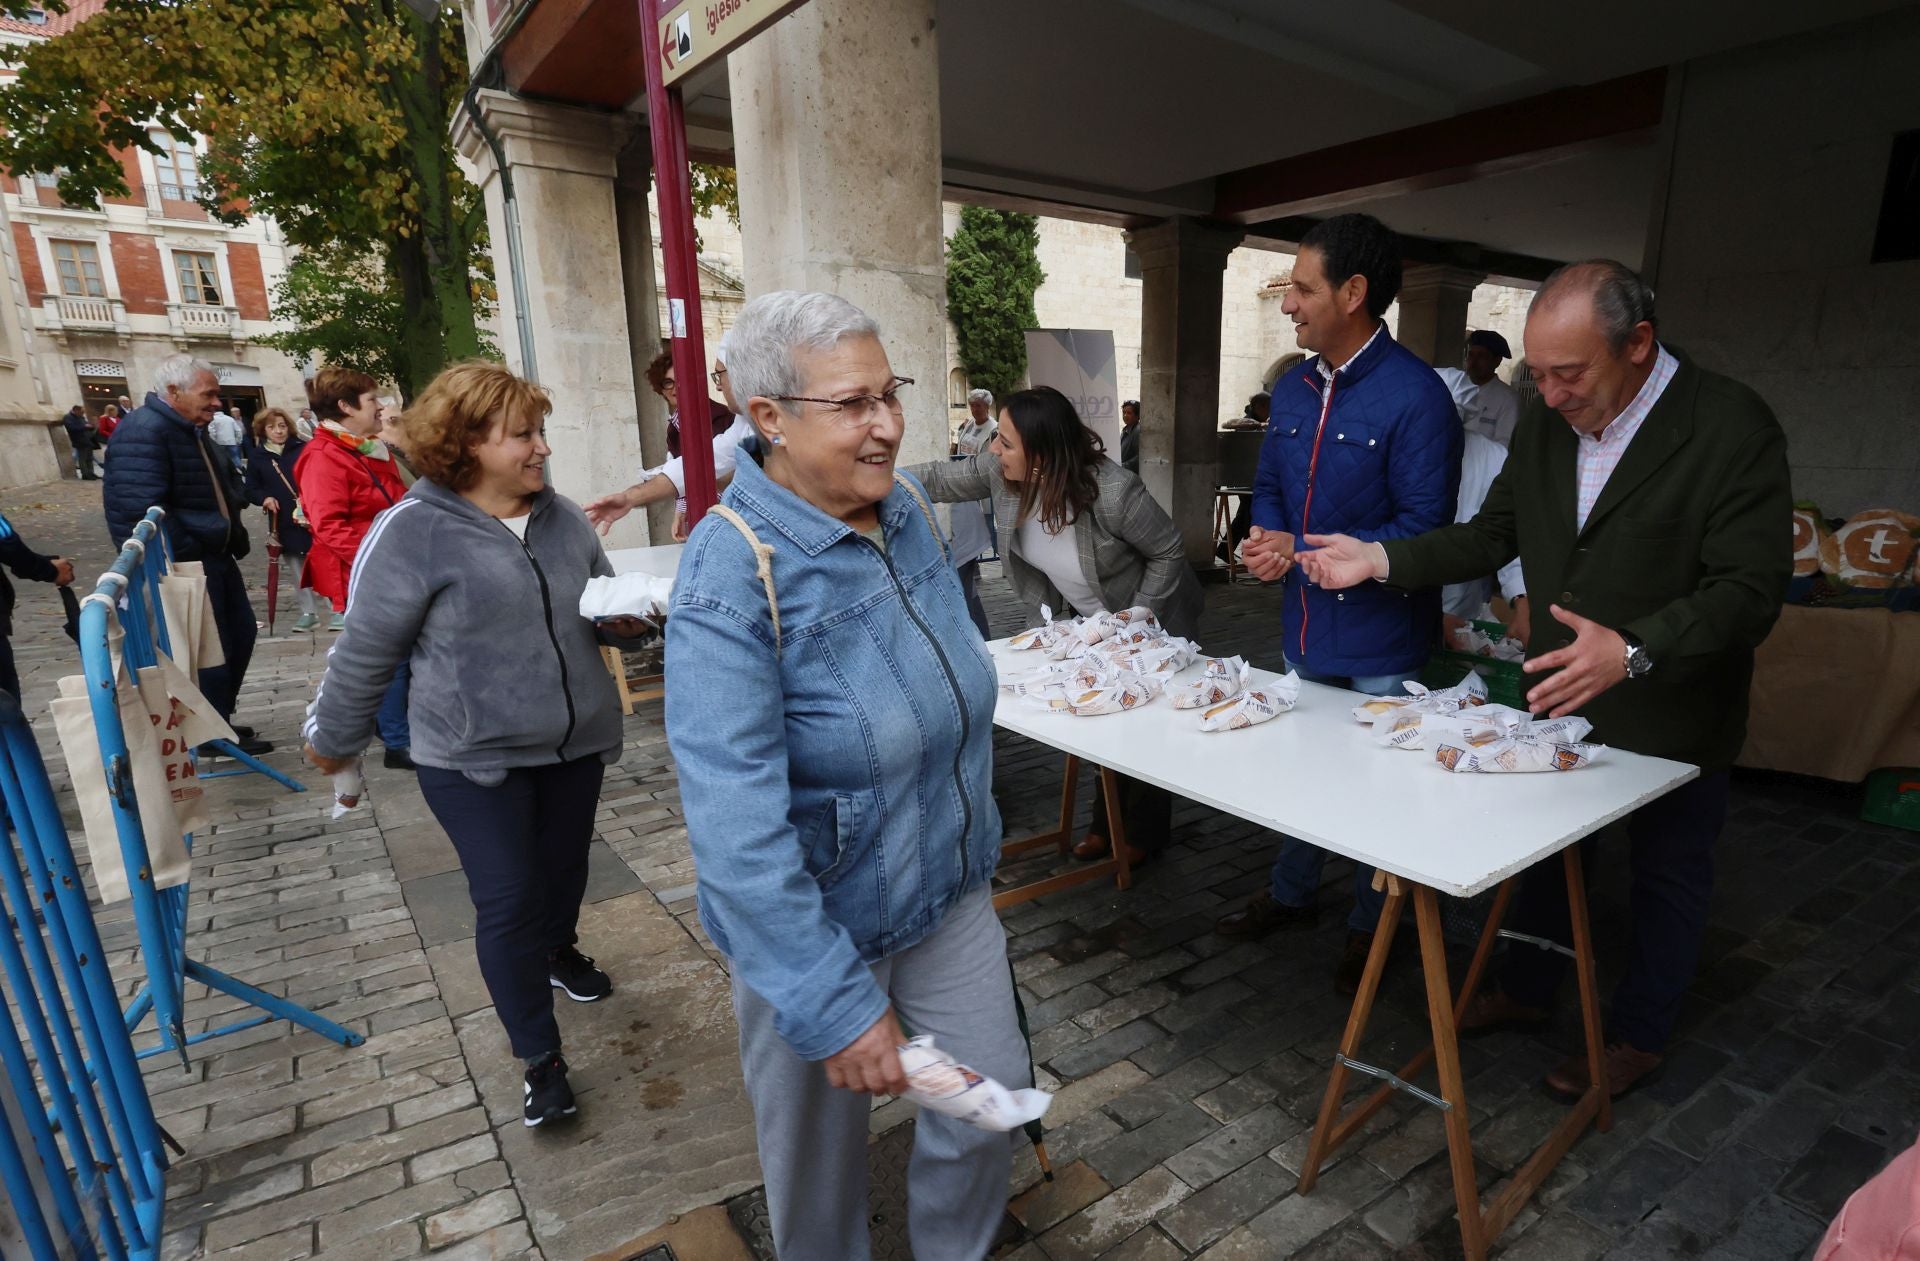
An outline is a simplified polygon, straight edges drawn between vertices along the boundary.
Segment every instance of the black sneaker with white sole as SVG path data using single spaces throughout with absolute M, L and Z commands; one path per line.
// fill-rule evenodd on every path
M 577 1110 L 574 1094 L 568 1082 L 566 1063 L 559 1052 L 554 1052 L 526 1069 L 524 1081 L 524 1125 L 530 1128 L 575 1115 Z
M 572 946 L 564 946 L 550 956 L 550 984 L 576 1002 L 595 1002 L 607 997 L 612 991 L 612 983 L 607 974 L 596 967 L 593 959 L 584 955 Z

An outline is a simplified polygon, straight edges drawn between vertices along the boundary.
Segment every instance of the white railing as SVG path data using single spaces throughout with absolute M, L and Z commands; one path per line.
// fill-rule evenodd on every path
M 175 336 L 186 338 L 221 339 L 238 338 L 243 334 L 238 309 L 231 306 L 181 302 L 167 304 Z
M 124 302 L 116 298 L 82 297 L 48 294 L 42 298 L 38 324 L 63 344 L 67 334 L 82 332 L 106 332 L 123 337 L 129 332 Z
M 67 325 L 113 326 L 116 322 L 113 302 L 107 298 L 63 296 L 57 299 L 59 319 Z

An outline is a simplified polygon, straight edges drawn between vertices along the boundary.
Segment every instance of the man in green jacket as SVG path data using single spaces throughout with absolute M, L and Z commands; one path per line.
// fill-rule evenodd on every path
M 1636 811 L 1629 822 L 1633 949 L 1610 1011 L 1606 1063 L 1613 1095 L 1624 1093 L 1656 1070 L 1698 963 L 1713 879 L 1713 847 L 1725 821 L 1730 767 L 1744 740 L 1753 654 L 1777 617 L 1791 571 L 1789 476 L 1784 432 L 1756 393 L 1661 346 L 1655 335 L 1652 293 L 1633 271 L 1614 261 L 1565 266 L 1548 278 L 1530 308 L 1524 343 L 1543 398 L 1520 418 L 1507 463 L 1472 521 L 1382 545 L 1342 536 L 1308 536 L 1298 562 L 1311 580 L 1333 589 L 1375 579 L 1409 589 L 1482 577 L 1518 555 L 1530 597 L 1529 710 L 1547 716 L 1578 712 L 1594 723 L 1593 739 L 1619 748 L 1698 764 L 1701 777 Z M 1461 1022 L 1462 1033 L 1544 1023 L 1566 960 L 1555 952 L 1510 950 L 1499 987 L 1482 992 Z M 1512 927 L 1563 943 L 1570 939 L 1566 890 L 1556 864 L 1540 864 L 1527 876 Z M 1589 1084 L 1583 1055 L 1556 1068 L 1546 1084 L 1564 1097 L 1576 1098 Z

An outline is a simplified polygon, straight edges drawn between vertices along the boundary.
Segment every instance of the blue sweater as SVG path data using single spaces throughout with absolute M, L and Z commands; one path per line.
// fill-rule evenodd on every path
M 1449 392 L 1435 371 L 1382 330 L 1370 345 L 1335 375 L 1330 403 L 1324 408 L 1318 356 L 1287 371 L 1273 384 L 1269 427 L 1254 484 L 1253 523 L 1265 529 L 1291 532 L 1304 549 L 1304 534 L 1346 533 L 1367 542 L 1414 536 L 1451 523 L 1455 514 L 1464 435 Z M 1414 673 L 1424 664 L 1436 636 L 1441 603 L 1438 589 L 1409 592 L 1371 582 L 1336 594 L 1313 585 L 1297 567 L 1284 578 L 1284 649 L 1288 659 L 1314 673 L 1345 677 Z

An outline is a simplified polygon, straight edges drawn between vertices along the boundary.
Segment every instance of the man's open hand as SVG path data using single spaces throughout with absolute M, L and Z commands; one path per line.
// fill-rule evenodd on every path
M 597 499 L 585 505 L 583 510 L 588 520 L 598 531 L 604 537 L 609 533 L 612 525 L 625 517 L 631 509 L 626 492 L 621 491 Z
M 1581 706 L 1626 678 L 1625 639 L 1617 632 L 1556 605 L 1550 605 L 1550 615 L 1576 632 L 1574 644 L 1524 662 L 1523 669 L 1530 675 L 1556 669 L 1560 671 L 1531 689 L 1527 696 L 1527 708 L 1533 713 L 1556 717 L 1576 712 Z
M 1367 580 L 1386 576 L 1381 565 L 1382 554 L 1377 544 L 1363 542 L 1345 534 L 1323 535 L 1307 534 L 1304 540 L 1312 550 L 1300 553 L 1299 562 L 1309 579 L 1323 588 L 1336 590 L 1351 587 Z

